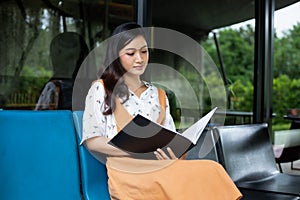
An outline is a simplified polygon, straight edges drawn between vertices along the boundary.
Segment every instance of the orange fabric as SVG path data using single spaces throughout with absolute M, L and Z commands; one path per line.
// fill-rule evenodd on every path
M 165 111 L 166 108 L 166 94 L 164 90 L 160 88 L 158 88 L 158 93 L 160 105 Z
M 128 158 L 108 158 L 107 165 L 109 191 L 113 200 L 117 199 L 136 200 L 146 199 L 149 200 L 181 200 L 185 199 L 210 200 L 239 200 L 242 196 L 240 192 L 220 164 L 210 160 L 140 160 Z
M 158 95 L 161 109 L 160 114 L 156 122 L 162 125 L 164 124 L 166 113 L 166 94 L 164 90 L 160 88 L 158 88 Z
M 205 160 L 146 160 L 123 157 L 124 158 L 109 157 L 106 164 L 108 176 L 108 183 L 111 199 L 116 200 L 139 200 L 143 199 L 152 200 L 180 200 L 184 199 L 225 200 L 236 200 L 242 198 L 241 194 L 225 171 L 221 165 L 213 161 Z M 116 99 L 116 109 L 114 113 L 118 131 L 124 127 L 128 123 L 132 120 L 132 116 L 127 112 L 118 99 Z M 158 89 L 160 105 L 163 108 L 157 121 L 162 125 L 165 119 L 166 103 L 166 95 L 164 90 Z
M 116 98 L 116 108 L 114 112 L 115 122 L 116 120 L 117 130 L 118 132 L 128 124 L 133 118 L 127 111 L 124 107 L 120 102 L 118 98 Z

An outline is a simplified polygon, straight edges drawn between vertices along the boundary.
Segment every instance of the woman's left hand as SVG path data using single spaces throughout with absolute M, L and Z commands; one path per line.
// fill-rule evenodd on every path
M 167 160 L 174 159 L 178 159 L 170 147 L 167 147 L 167 150 L 169 155 L 166 154 L 162 149 L 158 148 L 154 153 L 157 159 L 160 160 Z

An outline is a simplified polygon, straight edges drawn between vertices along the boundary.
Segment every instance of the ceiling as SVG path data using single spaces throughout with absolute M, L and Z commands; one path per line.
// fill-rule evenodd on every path
M 192 36 L 200 37 L 208 34 L 211 30 L 227 26 L 248 20 L 254 18 L 254 4 L 255 0 L 190 0 L 186 1 L 178 0 L 148 0 L 152 6 L 148 9 L 151 10 L 148 17 L 152 15 L 152 24 L 156 26 L 174 29 Z M 65 16 L 69 15 L 78 18 L 84 18 L 88 20 L 99 22 L 105 18 L 106 9 L 109 8 L 110 20 L 117 20 L 118 18 L 125 21 L 133 20 L 135 15 L 133 3 L 138 0 L 42 0 L 38 1 L 34 0 L 32 1 L 24 1 L 24 3 L 32 2 L 33 5 L 38 5 L 39 3 L 56 10 Z M 299 2 L 299 0 L 275 0 L 275 10 L 285 7 L 294 3 Z M 115 22 L 120 24 L 120 20 Z
M 206 34 L 212 30 L 218 28 L 227 26 L 248 20 L 254 18 L 254 0 L 192 0 L 188 1 L 176 0 L 153 0 L 152 22 L 155 26 L 159 26 L 166 27 L 192 34 Z M 298 2 L 300 0 L 275 0 L 275 10 L 285 7 L 294 3 Z

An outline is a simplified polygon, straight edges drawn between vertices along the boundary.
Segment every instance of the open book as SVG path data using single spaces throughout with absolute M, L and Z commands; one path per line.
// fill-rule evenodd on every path
M 108 143 L 112 145 L 121 149 L 125 151 L 136 155 L 140 154 L 141 157 L 148 158 L 155 157 L 153 152 L 160 148 L 166 151 L 167 146 L 171 148 L 177 157 L 180 157 L 194 146 L 195 146 L 202 133 L 213 115 L 217 109 L 216 107 L 186 130 L 182 133 L 175 132 L 165 128 L 159 124 L 156 123 L 140 115 L 138 115 L 131 121 L 113 138 Z

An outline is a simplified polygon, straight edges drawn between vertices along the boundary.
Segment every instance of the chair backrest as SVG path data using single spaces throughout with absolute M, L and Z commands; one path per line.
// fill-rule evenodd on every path
M 279 172 L 276 165 L 274 153 L 272 148 L 272 144 L 270 139 L 269 132 L 267 124 L 246 124 L 248 125 L 243 125 L 225 126 L 215 127 L 213 131 L 215 139 L 217 143 L 216 147 L 220 163 L 222 164 L 234 182 L 243 181 L 248 181 L 262 179 L 273 175 Z
M 88 54 L 89 50 L 87 45 L 83 36 L 75 32 L 64 32 L 60 33 L 53 38 L 50 45 L 50 56 L 52 64 L 53 70 L 53 75 L 49 81 L 45 84 L 42 90 L 35 108 L 37 110 L 72 110 L 72 98 L 74 82 L 79 70 L 82 63 Z
M 72 113 L 68 111 L 13 111 L 2 110 L 0 113 L 0 134 L 1 138 L 0 143 L 0 199 L 18 200 L 20 199 L 41 200 L 66 199 L 81 200 L 80 187 L 80 177 L 78 153 L 76 143 L 75 132 L 72 119 Z
M 107 176 L 106 166 L 99 161 L 88 151 L 84 145 L 79 144 L 81 140 L 82 136 L 82 123 L 83 111 L 73 111 L 73 117 L 77 135 L 79 154 L 80 158 L 81 176 L 83 195 L 85 200 L 109 200 L 110 198 L 107 182 L 108 177 Z

